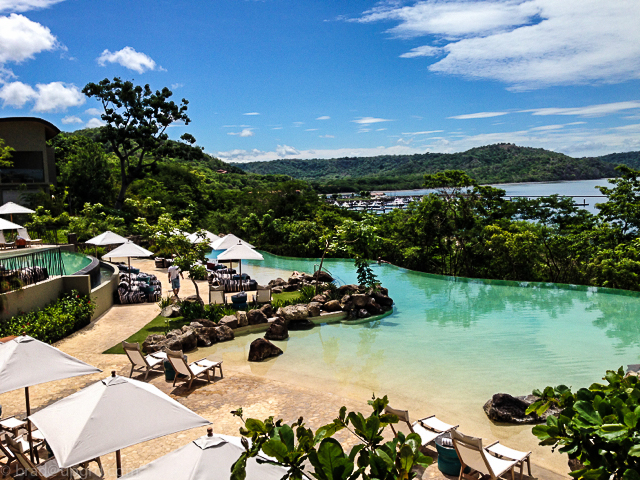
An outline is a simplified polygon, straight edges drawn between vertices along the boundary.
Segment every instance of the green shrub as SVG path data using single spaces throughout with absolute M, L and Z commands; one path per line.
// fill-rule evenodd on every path
M 206 280 L 207 278 L 207 271 L 205 266 L 203 265 L 193 265 L 189 271 L 189 276 L 194 280 Z
M 90 300 L 89 296 L 80 296 L 78 292 L 74 290 L 72 292 L 63 294 L 58 300 L 51 303 L 42 309 L 27 313 L 21 313 L 12 317 L 5 322 L 0 322 L 0 336 L 19 335 L 27 335 L 47 343 L 52 343 L 65 337 L 89 324 L 96 305 Z
M 184 319 L 187 320 L 192 321 L 200 319 L 207 319 L 217 323 L 223 316 L 230 315 L 235 315 L 236 310 L 228 306 L 220 305 L 203 305 L 196 302 L 183 302 L 181 305 L 181 313 Z

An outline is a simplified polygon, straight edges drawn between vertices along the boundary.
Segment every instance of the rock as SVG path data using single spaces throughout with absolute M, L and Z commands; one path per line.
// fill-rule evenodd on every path
M 368 300 L 367 304 L 365 305 L 365 309 L 372 315 L 378 315 L 382 313 L 382 309 L 381 308 L 372 297 L 369 297 Z
M 237 311 L 236 313 L 236 317 L 238 321 L 238 326 L 241 327 L 247 326 L 249 324 L 248 319 L 247 312 L 245 311 Z
M 286 285 L 287 282 L 283 279 L 282 278 L 278 278 L 274 280 L 271 280 L 268 284 L 269 286 L 274 287 L 281 287 L 285 285 Z
M 352 293 L 358 292 L 359 288 L 357 285 L 351 284 L 349 285 L 343 285 L 338 288 L 338 291 L 340 295 L 344 295 Z
M 181 329 L 176 329 L 169 331 L 166 336 L 168 337 L 166 338 L 174 338 L 179 336 L 183 333 Z
M 284 320 L 279 319 L 272 323 L 269 328 L 265 334 L 264 338 L 271 340 L 284 340 L 289 337 L 288 330 L 285 324 Z
M 286 292 L 298 291 L 299 285 L 293 284 L 288 284 L 283 287 L 283 291 Z
M 268 318 L 270 318 L 274 316 L 273 306 L 269 303 L 265 303 L 259 310 Z
M 272 294 L 282 293 L 283 291 L 283 287 L 272 287 Z
M 256 362 L 257 361 L 261 361 L 268 358 L 280 355 L 284 352 L 268 340 L 262 338 L 258 338 L 251 343 L 248 357 L 248 361 Z
M 223 317 L 219 321 L 218 325 L 225 325 L 232 329 L 234 329 L 238 328 L 238 321 L 235 315 L 228 315 Z
M 182 344 L 178 337 L 171 337 L 173 338 L 168 338 L 160 344 L 161 350 L 167 350 L 165 349 L 171 350 L 178 351 L 182 350 Z
M 206 336 L 210 341 L 212 344 L 218 342 L 216 327 L 204 327 L 199 331 L 196 333 L 199 335 Z
M 201 298 L 197 298 L 199 297 L 196 295 L 192 295 L 190 296 L 185 298 L 181 300 L 181 303 L 198 303 L 203 304 L 203 302 Z
M 162 309 L 161 314 L 163 317 L 170 318 L 174 318 L 180 316 L 180 308 L 179 306 L 174 304 L 175 305 L 170 305 Z
M 315 325 L 314 323 L 307 319 L 302 320 L 294 321 L 293 321 L 288 324 L 288 328 L 290 331 L 294 331 L 307 330 L 312 329 Z
M 367 318 L 371 316 L 371 315 L 365 308 L 357 310 L 358 319 L 359 318 Z
M 255 309 L 247 311 L 248 324 L 251 325 L 263 324 L 268 322 L 267 316 L 259 309 Z
M 568 461 L 568 465 L 570 469 L 570 471 L 575 471 L 584 469 L 586 467 L 577 459 L 569 459 Z
M 297 285 L 301 283 L 302 283 L 303 279 L 297 276 L 293 276 L 288 279 L 288 284 L 291 285 Z
M 166 340 L 166 336 L 157 334 L 155 335 L 149 335 L 145 340 L 142 345 L 142 351 L 145 353 L 153 353 L 161 350 L 160 343 Z
M 182 350 L 186 352 L 192 350 L 196 348 L 198 343 L 198 339 L 196 334 L 194 330 L 189 330 L 180 336 L 175 339 L 180 342 Z
M 226 341 L 234 339 L 234 334 L 233 330 L 229 327 L 225 325 L 220 325 L 222 326 L 216 327 L 216 335 L 217 339 L 219 342 Z
M 199 323 L 204 327 L 214 327 L 218 325 L 214 322 L 210 320 L 206 319 L 198 319 L 194 321 Z
M 208 347 L 212 345 L 212 343 L 208 335 L 205 335 L 200 333 L 196 333 L 197 341 L 197 346 L 200 347 Z
M 324 271 L 319 271 L 321 272 L 316 272 L 313 276 L 313 278 L 318 280 L 320 282 L 328 283 L 333 282 L 333 278 L 331 275 Z
M 373 297 L 379 305 L 384 306 L 389 306 L 389 307 L 393 305 L 393 300 L 385 294 L 379 293 L 374 292 Z
M 281 308 L 279 308 L 275 315 L 282 318 L 287 322 L 305 320 L 309 316 L 308 305 L 298 304 L 300 305 L 294 305 L 288 306 Z
M 499 422 L 519 424 L 534 424 L 543 423 L 549 415 L 557 415 L 560 411 L 556 408 L 551 408 L 541 416 L 534 413 L 529 415 L 524 414 L 527 408 L 539 398 L 532 395 L 514 397 L 508 394 L 499 393 L 494 395 L 490 400 L 486 402 L 483 408 L 489 419 L 495 422 Z
M 343 305 L 342 306 L 343 311 L 348 312 L 353 310 L 354 308 L 353 302 L 349 301 Z
M 192 321 L 189 325 L 192 329 L 197 329 L 195 330 L 202 328 L 204 325 L 198 321 Z
M 320 294 L 315 296 L 311 299 L 311 302 L 314 302 L 323 304 L 327 301 L 327 297 L 323 296 L 325 295 Z
M 342 309 L 341 305 L 340 304 L 337 300 L 332 300 L 325 303 L 322 308 L 326 311 L 328 312 L 332 312 L 341 311 Z
M 351 300 L 356 308 L 363 308 L 365 307 L 367 303 L 369 298 L 367 295 L 361 294 L 354 294 L 351 296 Z
M 310 302 L 308 306 L 309 317 L 315 317 L 320 316 L 322 304 L 317 302 Z
M 351 300 L 351 296 L 349 295 L 344 295 L 341 300 L 340 303 L 342 304 L 346 304 Z

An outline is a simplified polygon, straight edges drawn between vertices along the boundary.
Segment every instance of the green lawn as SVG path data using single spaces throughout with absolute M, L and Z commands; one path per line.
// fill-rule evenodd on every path
M 272 295 L 273 300 L 282 300 L 286 301 L 294 299 L 299 297 L 300 295 L 300 291 L 294 291 L 292 292 L 288 292 L 276 293 Z
M 185 320 L 181 317 L 167 319 L 163 316 L 159 315 L 148 323 L 140 330 L 125 340 L 128 342 L 134 343 L 136 342 L 142 344 L 148 335 L 157 334 L 163 334 L 167 331 L 165 325 L 165 320 L 169 320 L 168 330 L 176 329 L 188 324 L 191 322 Z M 106 354 L 124 354 L 124 351 L 120 342 L 119 343 L 102 353 Z

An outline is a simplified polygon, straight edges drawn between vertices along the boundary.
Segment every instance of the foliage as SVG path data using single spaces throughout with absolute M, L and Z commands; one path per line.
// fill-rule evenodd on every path
M 259 462 L 282 466 L 288 470 L 283 478 L 300 479 L 305 475 L 321 480 L 374 480 L 411 479 L 416 477 L 413 467 L 418 465 L 426 467 L 432 463 L 432 459 L 420 453 L 421 443 L 420 437 L 414 432 L 405 437 L 401 432 L 392 441 L 384 442 L 383 432 L 391 424 L 397 423 L 397 416 L 383 413 L 388 401 L 386 396 L 368 401 L 374 411 L 366 419 L 361 412 L 347 412 L 345 407 L 341 408 L 338 416 L 332 423 L 319 428 L 316 432 L 306 428 L 302 417 L 290 425 L 270 417 L 263 421 L 251 418 L 244 420 L 242 409 L 231 412 L 245 423 L 240 430 L 245 451 L 232 467 L 231 480 L 244 480 L 247 460 L 261 453 L 273 459 Z M 345 428 L 360 441 L 347 454 L 333 435 Z M 309 463 L 314 468 L 309 471 L 305 470 Z
M 182 121 L 186 126 L 191 122 L 186 113 L 188 101 L 183 98 L 179 105 L 171 100 L 172 92 L 166 87 L 154 93 L 148 84 L 142 87 L 116 77 L 112 81 L 105 79 L 96 84 L 88 83 L 82 92 L 89 97 L 95 97 L 101 102 L 104 112 L 100 117 L 106 123 L 101 132 L 103 139 L 111 145 L 113 152 L 120 162 L 121 187 L 115 205 L 116 210 L 123 207 L 127 188 L 135 179 L 144 177 L 157 164 L 159 156 L 166 155 L 160 149 L 168 140 L 166 130 L 172 123 Z
M 311 302 L 312 298 L 316 295 L 316 291 L 314 287 L 310 285 L 306 285 L 300 288 L 299 292 L 298 303 L 305 303 L 307 304 Z
M 0 322 L 0 336 L 18 335 L 27 335 L 47 343 L 52 343 L 65 337 L 77 330 L 89 324 L 96 306 L 88 296 L 81 296 L 75 290 L 70 293 L 65 293 L 58 299 L 40 310 L 36 310 L 29 313 L 21 313 L 12 317 L 5 322 Z
M 12 157 L 12 152 L 16 150 L 6 144 L 4 140 L 0 138 L 0 167 L 12 167 L 13 163 L 11 159 Z
M 77 233 L 79 241 L 85 241 L 108 230 L 121 235 L 125 235 L 125 223 L 123 218 L 112 214 L 109 210 L 99 203 L 95 204 L 86 203 L 78 216 L 70 217 L 68 227 L 70 232 Z
M 360 259 L 356 259 L 355 262 L 357 273 L 358 284 L 365 287 L 370 288 L 374 288 L 379 285 L 377 277 L 374 273 L 369 264 L 366 260 Z
M 180 305 L 182 315 L 185 320 L 192 321 L 200 319 L 207 319 L 217 323 L 223 316 L 230 315 L 235 315 L 235 311 L 233 308 L 222 305 L 201 304 L 197 302 L 181 302 Z
M 549 445 L 579 462 L 585 467 L 570 474 L 577 480 L 636 480 L 640 479 L 640 382 L 637 376 L 630 375 L 625 377 L 622 367 L 618 371 L 608 370 L 604 378 L 606 384 L 593 383 L 589 388 L 581 388 L 574 394 L 567 386 L 547 387 L 544 392 L 534 391 L 534 395 L 543 397 L 526 411 L 543 411 L 549 404 L 557 404 L 562 410 L 558 416 L 549 416 L 545 425 L 539 425 L 533 428 L 533 432 L 539 439 L 541 445 Z
M 161 310 L 173 304 L 172 298 L 169 294 L 165 297 L 160 299 L 160 300 L 157 305 Z
M 205 266 L 203 265 L 195 264 L 197 265 L 193 265 L 189 271 L 189 276 L 195 280 L 206 280 L 207 278 L 207 271 Z

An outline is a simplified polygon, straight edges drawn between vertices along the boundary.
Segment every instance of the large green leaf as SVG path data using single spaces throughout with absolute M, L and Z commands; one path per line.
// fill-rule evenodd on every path
M 291 451 L 295 449 L 294 441 L 295 437 L 293 430 L 290 426 L 285 424 L 277 429 L 279 435 L 281 440 L 285 445 L 288 450 Z
M 587 423 L 594 425 L 602 425 L 602 419 L 600 415 L 594 410 L 592 405 L 586 401 L 579 401 L 575 403 L 573 408 L 576 410 L 583 420 L 584 419 Z
M 640 480 L 640 473 L 636 470 L 630 469 L 626 469 L 622 477 L 622 480 Z
M 630 456 L 640 457 L 640 445 L 634 445 L 629 449 L 628 454 Z
M 331 438 L 326 438 L 320 444 L 317 452 L 311 452 L 309 456 L 309 460 L 315 468 L 315 474 L 319 479 L 326 480 L 340 480 L 347 479 L 353 470 L 353 464 L 345 454 L 339 442 Z
M 289 450 L 285 444 L 280 440 L 276 438 L 272 438 L 266 442 L 262 445 L 262 451 L 268 456 L 274 457 L 274 458 L 283 463 L 288 456 Z
M 245 426 L 248 431 L 255 433 L 266 433 L 266 428 L 265 424 L 261 421 L 256 419 L 250 418 L 246 420 Z

